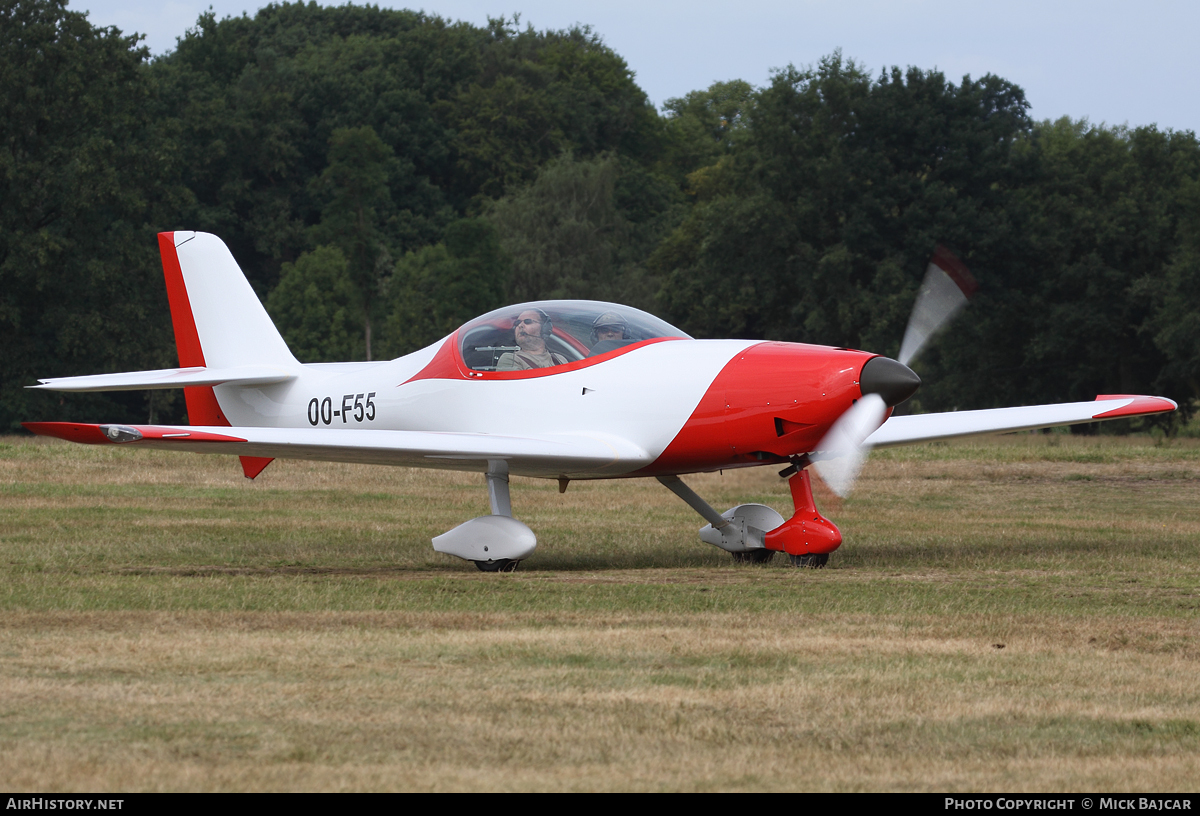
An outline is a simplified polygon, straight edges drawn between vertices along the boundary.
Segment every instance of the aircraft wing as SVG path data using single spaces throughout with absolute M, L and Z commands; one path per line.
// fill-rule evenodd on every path
M 267 458 L 294 458 L 357 463 L 470 470 L 485 470 L 489 459 L 507 460 L 511 473 L 529 476 L 583 478 L 621 475 L 648 465 L 652 459 L 646 451 L 627 440 L 607 435 L 578 433 L 523 437 L 470 433 L 381 430 L 197 426 L 158 426 L 48 422 L 23 423 L 30 432 L 87 444 L 128 444 L 140 447 Z
M 1093 422 L 1126 417 L 1170 412 L 1178 407 L 1172 400 L 1160 397 L 1129 395 L 1101 395 L 1096 401 L 902 416 L 890 418 L 864 441 L 865 447 L 886 447 L 959 437 L 1026 430 Z
M 40 379 L 39 384 L 27 388 L 69 392 L 86 392 L 165 389 L 205 385 L 234 384 L 246 386 L 271 384 L 294 379 L 296 375 L 281 368 L 258 365 L 223 368 L 196 367 L 128 372 L 110 374 Z

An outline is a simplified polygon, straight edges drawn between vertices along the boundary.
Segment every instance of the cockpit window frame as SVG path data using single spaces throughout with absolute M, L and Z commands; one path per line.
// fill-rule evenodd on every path
M 465 323 L 450 338 L 456 363 L 468 379 L 519 379 L 545 376 L 576 370 L 605 361 L 654 343 L 677 339 L 692 339 L 686 333 L 646 312 L 622 305 L 595 301 L 563 300 L 522 303 L 495 310 Z M 545 367 L 516 370 L 498 370 L 494 367 L 505 352 L 520 352 L 513 339 L 503 344 L 494 337 L 478 336 L 481 329 L 490 328 L 492 333 L 512 333 L 506 324 L 515 323 L 515 317 L 525 311 L 539 311 L 549 316 L 552 326 L 547 346 L 556 356 L 566 357 L 566 362 Z M 623 345 L 589 356 L 599 342 L 579 337 L 579 331 L 594 332 L 595 320 L 610 313 L 618 314 L 624 326 L 624 333 L 633 332 L 634 337 L 621 337 Z M 491 361 L 484 365 L 478 356 L 478 352 L 491 352 Z M 476 348 L 468 348 L 469 343 L 482 341 L 487 344 Z M 472 334 L 479 339 L 473 342 Z

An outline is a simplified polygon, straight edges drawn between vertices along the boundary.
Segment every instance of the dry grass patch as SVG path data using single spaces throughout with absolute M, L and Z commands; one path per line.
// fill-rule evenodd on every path
M 428 538 L 488 509 L 480 475 L 279 461 L 250 483 L 230 459 L 10 439 L 0 441 L 0 781 L 16 790 L 1189 790 L 1200 772 L 1200 514 L 1195 512 L 1200 446 L 1051 435 L 884 451 L 873 456 L 852 499 L 817 498 L 847 537 L 824 571 L 739 566 L 695 538 L 700 519 L 652 481 L 573 484 L 564 496 L 549 482 L 514 480 L 514 508 L 539 533 L 540 549 L 520 573 L 492 576 L 432 551 Z M 756 500 L 789 512 L 787 486 L 768 469 L 690 476 L 688 482 L 719 508 Z
M 1133 643 L 1114 651 L 1087 642 L 1099 630 L 1076 621 L 1006 620 L 1004 649 L 995 648 L 997 620 L 921 621 L 825 616 L 788 628 L 754 615 L 709 615 L 595 624 L 588 620 L 388 614 L 87 614 L 10 616 L 3 631 L 0 776 L 19 789 L 552 789 L 565 790 L 910 789 L 1187 789 L 1193 778 L 1200 737 L 1194 654 L 1159 655 L 1152 661 Z M 1182 623 L 1156 622 L 1162 637 L 1195 638 Z M 1122 771 L 1130 761 L 1149 774 L 1135 780 Z

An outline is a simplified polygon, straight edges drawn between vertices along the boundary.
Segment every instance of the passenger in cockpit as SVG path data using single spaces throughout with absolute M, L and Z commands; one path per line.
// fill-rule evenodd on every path
M 517 352 L 508 352 L 501 355 L 496 366 L 496 371 L 515 371 L 554 366 L 566 363 L 566 358 L 559 354 L 550 352 L 546 345 L 546 340 L 552 336 L 553 324 L 549 315 L 540 309 L 528 309 L 520 313 L 514 322 L 514 340 L 521 350 Z
M 624 318 L 618 313 L 614 311 L 609 311 L 601 314 L 593 321 L 592 328 L 593 345 L 588 356 L 595 356 L 626 345 L 630 342 L 628 327 Z

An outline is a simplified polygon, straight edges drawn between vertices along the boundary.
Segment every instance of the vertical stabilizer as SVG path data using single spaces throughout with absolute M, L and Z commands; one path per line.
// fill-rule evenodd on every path
M 180 367 L 230 368 L 242 365 L 276 365 L 283 369 L 291 369 L 299 366 L 227 247 L 218 237 L 206 233 L 175 232 L 158 235 Z M 229 425 L 211 386 L 184 387 L 189 422 L 194 425 Z
M 181 366 L 233 367 L 241 365 L 276 365 L 289 369 L 299 365 L 225 244 L 214 235 L 194 232 L 159 233 L 159 239 L 172 317 Z

